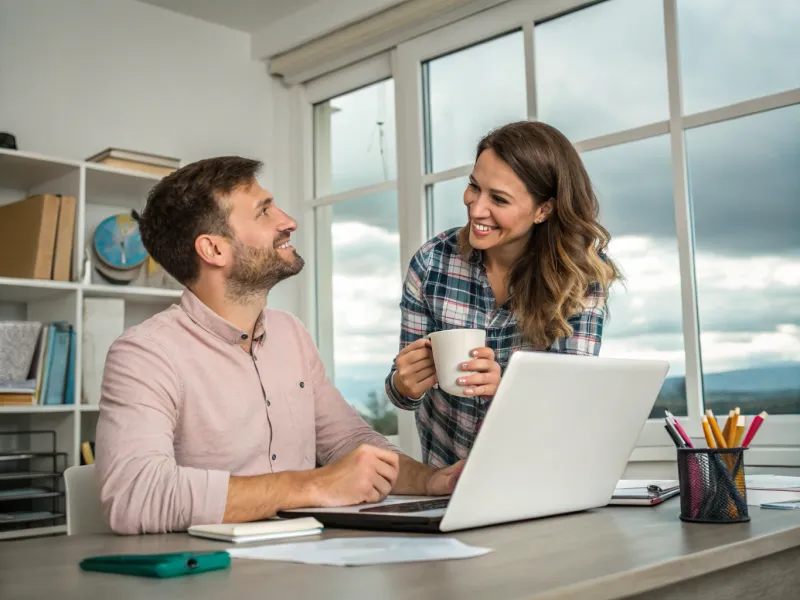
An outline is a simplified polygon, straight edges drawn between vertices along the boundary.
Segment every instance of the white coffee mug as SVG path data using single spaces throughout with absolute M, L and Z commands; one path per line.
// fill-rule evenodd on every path
M 474 374 L 474 372 L 465 371 L 461 369 L 460 364 L 474 359 L 469 353 L 476 348 L 485 347 L 486 343 L 486 332 L 482 329 L 450 329 L 431 333 L 427 336 L 431 342 L 439 388 L 452 395 L 463 397 L 468 397 L 463 393 L 467 386 L 463 386 L 456 383 L 459 378 Z

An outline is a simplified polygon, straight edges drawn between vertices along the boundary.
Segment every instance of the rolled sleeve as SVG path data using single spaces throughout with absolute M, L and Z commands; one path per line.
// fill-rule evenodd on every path
M 405 280 L 403 292 L 400 304 L 401 312 L 401 324 L 400 351 L 415 341 L 428 335 L 433 329 L 433 320 L 422 291 L 428 269 L 426 256 L 421 250 L 411 259 Z M 412 411 L 418 409 L 426 394 L 416 398 L 411 398 L 401 395 L 394 386 L 393 379 L 396 369 L 394 362 L 385 382 L 386 393 L 392 403 L 398 408 Z
M 122 336 L 112 346 L 107 356 L 103 379 L 96 442 L 96 459 L 102 508 L 112 530 L 120 534 L 162 533 L 186 530 L 190 525 L 221 523 L 226 508 L 229 472 L 183 467 L 175 464 L 174 439 L 179 407 L 183 399 L 183 384 L 163 349 L 153 340 L 145 336 Z

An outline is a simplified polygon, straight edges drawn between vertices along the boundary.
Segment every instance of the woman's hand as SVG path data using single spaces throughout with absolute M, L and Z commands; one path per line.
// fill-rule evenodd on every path
M 393 384 L 398 393 L 407 398 L 415 399 L 420 397 L 437 382 L 436 373 L 430 339 L 421 338 L 407 346 L 399 353 L 395 361 L 396 371 L 393 377 Z
M 468 396 L 495 396 L 501 377 L 501 367 L 494 359 L 494 353 L 492 349 L 487 347 L 473 349 L 470 354 L 474 360 L 460 364 L 462 371 L 472 371 L 478 373 L 459 378 L 456 383 L 465 387 L 464 393 Z

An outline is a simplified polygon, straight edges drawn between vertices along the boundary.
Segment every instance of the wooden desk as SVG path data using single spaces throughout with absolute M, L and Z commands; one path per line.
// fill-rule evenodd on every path
M 231 598 L 235 600 L 287 600 L 291 598 L 328 599 L 493 599 L 568 599 L 640 597 L 650 600 L 664 598 L 735 599 L 795 598 L 800 582 L 800 511 L 763 510 L 750 506 L 752 522 L 732 525 L 685 524 L 678 520 L 678 498 L 657 507 L 616 507 L 453 534 L 462 542 L 494 548 L 491 554 L 469 560 L 345 568 L 235 559 L 230 570 L 166 580 L 154 580 L 129 576 L 82 572 L 77 565 L 82 558 L 98 554 L 149 553 L 224 548 L 228 545 L 181 534 L 121 537 L 110 535 L 43 538 L 0 543 L 0 599 L 90 600 Z M 374 535 L 366 532 L 327 530 L 323 537 Z

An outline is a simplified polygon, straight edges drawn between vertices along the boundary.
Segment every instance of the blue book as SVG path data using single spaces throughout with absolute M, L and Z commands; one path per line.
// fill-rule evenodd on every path
M 35 395 L 37 404 L 44 404 L 46 395 L 51 363 L 51 357 L 55 328 L 53 324 L 48 324 L 43 329 L 42 340 L 44 345 L 43 352 L 40 356 L 41 363 L 39 367 L 39 371 L 40 375 L 38 379 Z
M 70 325 L 64 322 L 53 323 L 54 331 L 52 343 L 49 347 L 48 356 L 49 367 L 43 404 L 50 405 L 62 404 L 64 400 L 68 358 L 70 342 Z
M 69 334 L 70 338 L 66 380 L 66 387 L 64 397 L 64 404 L 74 404 L 76 356 L 76 335 L 74 329 L 70 326 Z

